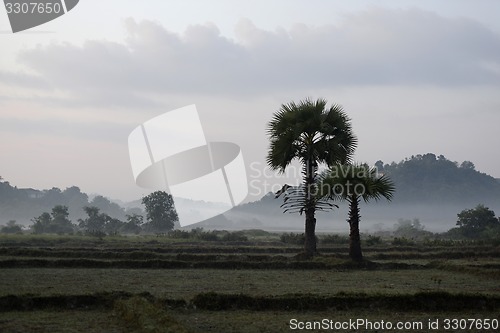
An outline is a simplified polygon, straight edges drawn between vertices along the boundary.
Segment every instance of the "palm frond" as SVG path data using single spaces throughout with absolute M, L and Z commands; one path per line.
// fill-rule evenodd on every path
M 286 184 L 281 190 L 277 192 L 275 197 L 277 198 L 283 194 L 283 204 L 279 205 L 283 209 L 283 213 L 297 213 L 301 214 L 303 213 L 307 203 L 307 196 L 305 188 L 303 185 L 293 187 Z M 339 206 L 329 201 L 325 198 L 314 195 L 312 199 L 315 205 L 317 211 L 328 211 Z
M 335 200 L 348 200 L 354 194 L 358 197 L 362 198 L 366 203 L 372 200 L 379 200 L 383 198 L 391 200 L 395 190 L 394 184 L 387 175 L 377 175 L 377 169 L 364 164 L 345 165 L 337 164 L 324 172 L 319 176 L 318 185 L 320 189 L 320 196 Z

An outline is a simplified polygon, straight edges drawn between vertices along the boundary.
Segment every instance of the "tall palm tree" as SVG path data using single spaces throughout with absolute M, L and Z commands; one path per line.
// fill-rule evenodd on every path
M 394 183 L 385 175 L 379 175 L 377 168 L 368 166 L 367 164 L 343 165 L 338 164 L 332 167 L 320 176 L 319 185 L 319 190 L 320 196 L 328 197 L 335 200 L 346 200 L 349 204 L 349 211 L 348 222 L 350 226 L 350 242 L 349 255 L 352 260 L 361 262 L 363 258 L 361 249 L 359 228 L 360 216 L 360 210 L 359 205 L 362 198 L 366 203 L 373 199 L 377 201 L 383 197 L 390 201 L 392 199 L 395 188 Z
M 313 256 L 316 252 L 315 226 L 316 226 L 315 212 L 319 204 L 316 198 L 316 183 L 319 164 L 333 165 L 337 163 L 348 163 L 357 145 L 357 140 L 352 131 L 350 120 L 340 105 L 334 105 L 327 109 L 327 100 L 321 99 L 314 101 L 307 99 L 298 103 L 292 102 L 283 105 L 274 115 L 268 126 L 268 134 L 270 138 L 270 147 L 267 157 L 267 163 L 271 169 L 284 173 L 286 169 L 294 159 L 298 159 L 302 165 L 303 184 L 300 198 L 296 197 L 290 201 L 300 207 L 300 213 L 305 212 L 305 243 L 304 248 L 306 256 Z

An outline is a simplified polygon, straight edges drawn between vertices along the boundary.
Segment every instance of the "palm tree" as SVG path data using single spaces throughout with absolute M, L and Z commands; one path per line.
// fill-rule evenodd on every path
M 315 212 L 319 204 L 315 194 L 318 168 L 319 164 L 333 165 L 337 163 L 345 163 L 349 162 L 358 141 L 352 132 L 350 120 L 340 105 L 334 105 L 327 109 L 327 100 L 321 99 L 314 101 L 307 99 L 297 103 L 291 102 L 283 105 L 274 115 L 268 126 L 268 134 L 270 138 L 270 147 L 267 157 L 267 163 L 271 169 L 284 173 L 286 169 L 294 159 L 298 159 L 302 165 L 303 184 L 300 198 L 296 197 L 289 202 L 299 207 L 299 213 L 305 212 L 305 254 L 309 257 L 316 253 L 316 244 L 315 229 L 316 223 Z
M 319 190 L 320 196 L 328 197 L 335 200 L 346 200 L 349 204 L 349 211 L 348 222 L 350 226 L 350 242 L 349 255 L 352 260 L 357 261 L 363 261 L 360 240 L 359 224 L 360 220 L 360 210 L 359 205 L 362 198 L 366 203 L 373 199 L 377 201 L 383 197 L 390 201 L 392 198 L 395 188 L 394 183 L 385 175 L 379 175 L 377 168 L 368 166 L 367 164 L 347 165 L 341 165 L 340 164 L 332 167 L 321 175 L 319 182 Z

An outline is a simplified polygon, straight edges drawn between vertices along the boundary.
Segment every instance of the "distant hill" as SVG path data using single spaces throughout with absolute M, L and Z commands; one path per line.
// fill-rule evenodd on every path
M 474 164 L 468 160 L 461 163 L 450 161 L 442 155 L 438 156 L 429 152 L 428 154 L 412 156 L 398 163 L 384 164 L 381 160 L 376 163 L 379 171 L 389 176 L 395 182 L 396 188 L 394 203 L 436 204 L 452 204 L 495 203 L 500 201 L 500 182 L 491 176 L 476 170 Z

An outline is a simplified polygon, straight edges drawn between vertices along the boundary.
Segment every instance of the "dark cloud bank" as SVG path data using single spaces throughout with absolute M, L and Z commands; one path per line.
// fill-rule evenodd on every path
M 193 93 L 230 95 L 235 94 L 265 94 L 288 90 L 311 89 L 342 85 L 496 85 L 500 84 L 500 35 L 477 22 L 467 19 L 449 19 L 421 10 L 390 10 L 374 9 L 345 17 L 343 21 L 335 25 L 313 27 L 298 24 L 287 30 L 280 28 L 273 32 L 261 30 L 247 20 L 242 20 L 235 28 L 236 39 L 230 39 L 221 35 L 217 27 L 212 24 L 189 26 L 182 35 L 171 32 L 156 22 L 124 20 L 128 38 L 122 43 L 99 40 L 88 41 L 81 47 L 66 43 L 52 44 L 21 52 L 18 61 L 38 75 L 0 72 L 0 79 L 6 83 L 39 88 L 51 87 L 101 105 L 109 99 L 140 104 L 147 100 L 141 94 L 155 93 L 160 94 Z

